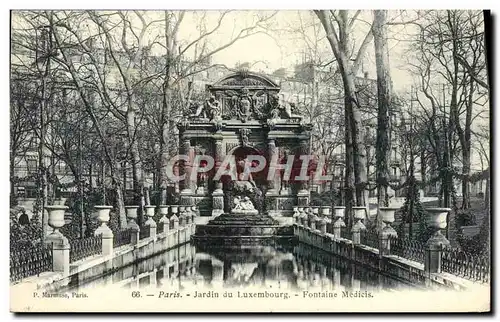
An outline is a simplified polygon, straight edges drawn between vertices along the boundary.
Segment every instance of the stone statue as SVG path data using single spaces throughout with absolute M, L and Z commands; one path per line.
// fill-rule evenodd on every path
M 234 205 L 233 212 L 234 210 L 245 211 L 254 211 L 256 210 L 251 200 L 246 196 L 242 198 L 240 196 L 236 196 L 234 199 L 234 201 L 235 207 Z
M 279 119 L 280 117 L 289 118 L 297 118 L 302 119 L 302 116 L 295 114 L 293 110 L 294 104 L 287 101 L 283 94 L 272 94 L 271 99 L 270 105 L 271 105 L 270 111 L 270 115 L 272 119 Z
M 212 120 L 220 118 L 221 112 L 220 102 L 216 99 L 214 95 L 210 95 L 210 96 L 205 102 L 201 103 L 196 103 L 198 102 L 191 103 L 191 107 L 196 107 L 196 111 L 189 116 L 191 117 L 208 118 Z

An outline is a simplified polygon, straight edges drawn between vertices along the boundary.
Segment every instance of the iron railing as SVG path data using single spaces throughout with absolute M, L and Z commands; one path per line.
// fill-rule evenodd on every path
M 420 263 L 424 263 L 425 259 L 425 249 L 423 244 L 417 241 L 407 239 L 403 239 L 395 237 L 390 237 L 390 254 L 398 256 L 403 258 L 412 260 Z
M 446 248 L 442 248 L 441 271 L 465 278 L 477 282 L 488 283 L 490 279 L 490 266 L 489 259 L 484 256 L 476 256 L 457 249 Z
M 31 248 L 10 252 L 10 281 L 15 282 L 28 277 L 35 276 L 39 276 L 40 273 L 52 271 L 53 267 L 52 244 L 40 246 Z
M 129 245 L 131 242 L 131 230 L 129 229 L 125 229 L 115 233 L 113 241 L 113 247 L 115 248 L 120 247 L 125 245 Z
M 379 237 L 377 232 L 375 231 L 369 230 L 365 230 L 361 232 L 361 244 L 364 245 L 374 248 L 379 249 Z
M 160 234 L 164 232 L 164 225 L 163 223 L 159 223 L 157 226 L 157 234 Z
M 350 229 L 346 227 L 343 227 L 341 230 L 341 236 L 342 238 L 352 240 L 352 233 Z
M 140 230 L 140 239 L 142 239 L 149 238 L 150 236 L 150 227 L 148 226 L 142 226 Z
M 102 237 L 99 235 L 91 237 L 88 237 L 84 239 L 77 239 L 70 242 L 70 263 L 72 263 L 91 256 L 97 255 L 102 253 Z

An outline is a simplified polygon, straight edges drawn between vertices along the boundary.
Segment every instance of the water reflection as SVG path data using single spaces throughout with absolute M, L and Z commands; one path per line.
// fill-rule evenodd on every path
M 368 296 L 367 293 L 383 290 L 392 290 L 408 286 L 388 277 L 317 249 L 300 243 L 294 247 L 278 246 L 267 246 L 240 248 L 212 248 L 188 243 L 137 263 L 122 268 L 112 273 L 93 278 L 86 278 L 86 274 L 91 277 L 90 272 L 82 272 L 71 284 L 71 288 L 81 288 L 113 285 L 117 287 L 140 288 L 159 288 L 173 292 L 176 291 L 229 288 L 259 288 L 288 290 L 293 291 L 306 290 L 310 293 L 333 290 L 350 292 L 348 296 L 357 297 Z

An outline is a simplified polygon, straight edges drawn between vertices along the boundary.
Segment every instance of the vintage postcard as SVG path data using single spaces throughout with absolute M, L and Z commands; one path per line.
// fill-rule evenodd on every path
M 479 10 L 328 10 L 11 10 L 10 67 L 10 310 L 17 312 L 490 312 L 490 288 L 490 73 L 491 37 L 490 12 Z

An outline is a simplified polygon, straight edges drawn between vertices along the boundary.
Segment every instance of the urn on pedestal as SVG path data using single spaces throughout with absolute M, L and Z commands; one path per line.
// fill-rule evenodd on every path
M 61 232 L 58 230 L 60 229 L 64 226 L 65 222 L 64 218 L 65 212 L 65 211 L 70 208 L 68 206 L 60 205 L 53 205 L 49 206 L 46 206 L 45 209 L 47 210 L 48 214 L 48 222 L 49 226 L 53 229 L 53 232 L 48 236 L 63 236 Z

